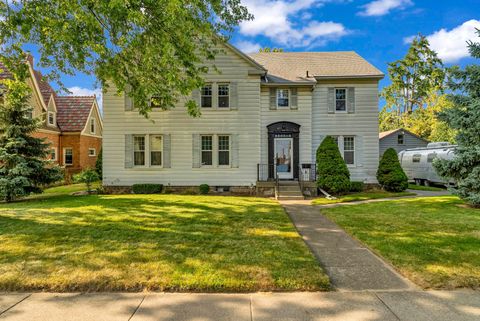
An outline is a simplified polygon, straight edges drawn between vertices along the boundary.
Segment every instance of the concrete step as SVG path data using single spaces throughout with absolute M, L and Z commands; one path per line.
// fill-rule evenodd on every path
M 279 186 L 283 186 L 296 185 L 298 186 L 299 182 L 298 184 L 298 181 L 279 181 Z
M 303 195 L 300 190 L 294 191 L 281 191 L 280 189 L 279 194 L 281 196 L 303 196 Z
M 282 191 L 300 191 L 300 187 L 297 185 L 298 186 L 291 185 L 287 185 L 289 186 L 279 186 L 279 190 Z
M 278 196 L 277 200 L 304 200 L 304 197 L 302 196 Z

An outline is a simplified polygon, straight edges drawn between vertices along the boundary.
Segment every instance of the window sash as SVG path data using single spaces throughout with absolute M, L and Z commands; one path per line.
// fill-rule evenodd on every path
M 221 108 L 229 108 L 230 106 L 229 101 L 230 103 L 230 88 L 229 84 L 218 84 L 218 107 Z
M 163 166 L 163 136 L 161 135 L 151 135 L 150 138 L 150 165 L 153 166 Z
M 134 136 L 134 166 L 145 166 L 145 136 Z
M 287 89 L 277 89 L 277 107 L 280 108 L 285 108 L 289 107 L 289 105 L 290 91 Z
M 48 124 L 51 125 L 55 125 L 55 116 L 53 112 L 48 112 Z
M 346 111 L 346 104 L 347 106 L 346 99 L 346 89 L 342 88 L 336 88 L 335 91 L 335 110 L 338 111 L 342 111 L 340 112 Z
M 201 136 L 201 162 L 202 166 L 209 166 L 213 165 L 213 136 L 211 135 L 205 135 Z
M 71 148 L 66 148 L 64 154 L 64 161 L 65 165 L 73 165 L 73 149 Z
M 219 166 L 226 166 L 230 165 L 230 136 L 224 135 L 219 135 L 218 138 L 218 162 Z
M 343 140 L 344 142 L 344 159 L 346 164 L 349 165 L 353 165 L 355 162 L 355 140 L 353 136 L 344 136 Z
M 205 86 L 201 88 L 201 107 L 204 108 L 212 108 L 213 94 L 213 88 L 211 84 L 207 85 L 205 85 Z

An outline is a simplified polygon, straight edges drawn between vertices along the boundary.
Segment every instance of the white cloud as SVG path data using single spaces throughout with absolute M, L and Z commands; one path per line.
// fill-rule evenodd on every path
M 93 89 L 85 88 L 77 86 L 73 86 L 73 87 L 66 88 L 71 92 L 69 95 L 76 96 L 89 96 L 96 95 L 97 101 L 97 102 L 102 113 L 103 113 L 102 97 L 102 93 L 101 89 Z
M 437 52 L 439 57 L 445 62 L 448 63 L 456 62 L 463 58 L 470 56 L 467 45 L 467 41 L 472 40 L 478 40 L 478 34 L 475 32 L 476 28 L 480 29 L 480 20 L 470 20 L 450 30 L 441 29 L 427 36 L 431 48 Z
M 253 53 L 258 52 L 261 47 L 261 45 L 257 43 L 249 41 L 238 41 L 235 45 L 238 49 L 245 53 Z
M 402 9 L 414 3 L 410 0 L 376 0 L 366 4 L 366 5 L 362 6 L 363 10 L 358 14 L 365 16 L 382 16 L 388 14 L 391 10 L 396 9 Z
M 245 36 L 249 36 L 254 37 L 260 35 L 266 36 L 275 43 L 281 46 L 294 47 L 305 46 L 309 46 L 315 42 L 315 45 L 322 45 L 331 40 L 336 40 L 348 33 L 347 29 L 340 23 L 330 22 L 324 22 L 313 20 L 305 26 L 298 25 L 296 21 L 304 21 L 312 18 L 311 14 L 306 10 L 313 8 L 322 6 L 328 2 L 345 2 L 345 0 L 268 0 L 264 1 L 258 0 L 246 0 L 242 2 L 254 16 L 255 20 L 242 22 L 240 25 L 240 33 Z

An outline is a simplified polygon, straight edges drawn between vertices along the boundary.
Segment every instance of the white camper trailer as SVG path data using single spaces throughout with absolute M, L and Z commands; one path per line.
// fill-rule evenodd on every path
M 408 149 L 400 152 L 398 155 L 400 163 L 407 176 L 409 181 L 413 181 L 418 185 L 442 184 L 446 185 L 454 183 L 453 181 L 448 181 L 437 174 L 432 164 L 432 163 L 435 158 L 446 159 L 453 159 L 456 146 L 446 142 L 438 142 L 436 143 L 430 143 L 424 148 L 420 148 Z

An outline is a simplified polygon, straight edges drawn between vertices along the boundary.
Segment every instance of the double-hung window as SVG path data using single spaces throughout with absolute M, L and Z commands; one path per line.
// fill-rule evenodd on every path
M 288 89 L 277 89 L 277 108 L 288 108 L 289 106 L 289 95 L 290 93 Z
M 229 108 L 230 106 L 230 91 L 229 84 L 218 84 L 218 107 L 221 108 Z
M 73 149 L 71 148 L 65 148 L 64 151 L 64 164 L 69 166 L 72 165 L 73 165 Z
M 355 141 L 354 136 L 344 136 L 343 138 L 344 142 L 343 146 L 345 163 L 348 165 L 353 165 L 355 162 Z
M 206 84 L 208 85 L 203 86 L 201 90 L 201 107 L 204 108 L 212 108 L 212 93 L 213 93 L 211 84 Z
M 162 166 L 162 164 L 163 140 L 161 135 L 151 135 L 150 138 L 150 165 L 153 166 Z
M 134 166 L 145 166 L 145 136 L 143 135 L 135 135 L 134 138 Z
M 346 89 L 344 88 L 336 88 L 335 91 L 335 110 L 338 112 L 346 112 Z
M 202 135 L 201 138 L 201 165 L 204 166 L 209 166 L 213 165 L 213 136 L 211 135 Z
M 48 125 L 53 126 L 55 126 L 55 113 L 50 111 L 48 113 Z
M 226 166 L 230 165 L 230 136 L 225 135 L 222 135 L 218 136 L 218 165 L 222 166 Z

